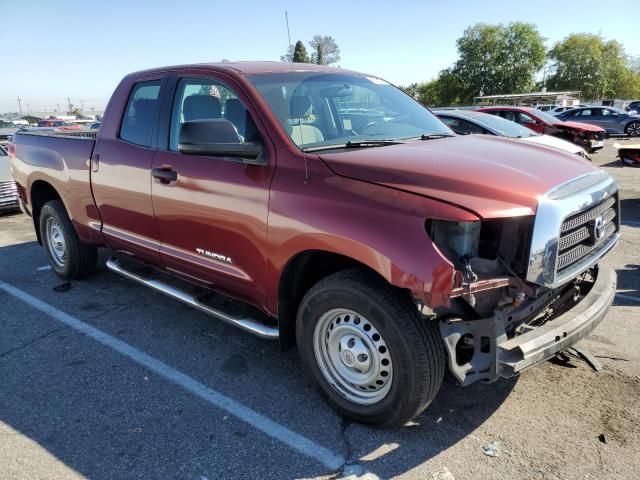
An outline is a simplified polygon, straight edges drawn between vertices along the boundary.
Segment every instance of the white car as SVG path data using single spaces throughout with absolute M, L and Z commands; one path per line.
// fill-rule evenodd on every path
M 0 212 L 18 209 L 18 196 L 16 186 L 11 174 L 9 158 L 6 151 L 3 147 L 0 146 Z
M 500 136 L 515 139 L 519 141 L 543 145 L 562 150 L 566 152 L 579 155 L 590 160 L 586 151 L 581 147 L 568 141 L 549 135 L 542 135 L 519 124 L 491 114 L 469 110 L 437 110 L 433 112 L 456 133 L 464 135 L 469 134 L 486 134 Z

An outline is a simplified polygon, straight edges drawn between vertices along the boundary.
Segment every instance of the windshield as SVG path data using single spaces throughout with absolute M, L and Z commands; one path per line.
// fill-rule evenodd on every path
M 10 121 L 0 120 L 0 128 L 17 128 L 15 124 L 14 123 Z
M 498 116 L 480 112 L 466 112 L 470 120 L 474 121 L 500 132 L 503 136 L 511 138 L 526 138 L 539 135 L 535 132 L 517 123 Z
M 294 143 L 304 148 L 383 140 L 401 140 L 429 135 L 453 135 L 452 131 L 431 112 L 409 96 L 380 78 L 341 73 L 288 72 L 280 74 L 271 73 L 250 75 L 249 78 L 267 102 Z
M 543 121 L 547 123 L 552 124 L 562 121 L 561 119 L 545 112 L 539 111 L 535 111 L 535 116 L 536 116 Z
M 619 114 L 625 115 L 629 113 L 628 112 L 619 108 L 615 107 L 606 107 L 606 109 L 610 110 Z

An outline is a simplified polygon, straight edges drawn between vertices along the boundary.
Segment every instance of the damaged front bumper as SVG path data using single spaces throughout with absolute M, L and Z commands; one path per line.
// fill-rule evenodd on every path
M 505 313 L 499 313 L 488 319 L 465 321 L 454 319 L 440 321 L 440 328 L 449 356 L 450 369 L 461 384 L 468 385 L 480 380 L 490 382 L 502 377 L 509 378 L 532 366 L 550 358 L 571 346 L 589 334 L 605 317 L 615 297 L 617 276 L 613 269 L 599 266 L 595 280 L 589 292 L 569 310 L 526 332 L 509 338 L 507 334 L 507 324 L 523 319 L 545 306 L 549 299 L 542 297 L 522 306 L 520 309 Z M 457 353 L 461 341 L 467 343 L 473 353 L 462 361 Z

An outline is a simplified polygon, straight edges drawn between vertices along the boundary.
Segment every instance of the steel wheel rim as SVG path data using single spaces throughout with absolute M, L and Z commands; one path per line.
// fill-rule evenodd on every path
M 393 374 L 392 360 L 387 344 L 373 324 L 356 312 L 346 309 L 333 309 L 324 313 L 318 321 L 314 330 L 314 352 L 318 367 L 329 384 L 346 399 L 357 404 L 366 405 L 377 403 L 387 396 L 392 384 Z
M 65 265 L 68 257 L 66 240 L 61 226 L 55 219 L 51 217 L 47 219 L 46 228 L 47 244 L 50 255 L 56 265 L 61 267 Z

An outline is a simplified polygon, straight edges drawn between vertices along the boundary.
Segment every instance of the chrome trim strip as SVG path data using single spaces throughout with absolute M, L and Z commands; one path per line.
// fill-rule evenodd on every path
M 249 318 L 237 318 L 215 309 L 200 302 L 194 297 L 176 288 L 156 280 L 145 278 L 127 270 L 114 258 L 110 258 L 106 264 L 109 269 L 129 279 L 151 288 L 227 323 L 262 338 L 269 339 L 279 339 L 279 329 L 276 327 L 269 327 Z
M 557 287 L 591 267 L 617 242 L 620 234 L 616 234 L 599 248 L 575 264 L 569 267 L 558 276 L 556 274 L 556 266 L 561 225 L 566 218 L 581 212 L 615 194 L 618 190 L 618 186 L 611 176 L 600 171 L 596 171 L 589 174 L 575 178 L 548 191 L 539 200 L 533 230 L 527 275 L 526 279 L 531 282 L 551 288 Z M 590 185 L 580 191 L 574 192 L 569 197 L 553 195 L 557 192 L 570 190 L 570 184 Z M 602 178 L 599 182 L 594 184 L 583 177 L 594 175 L 593 179 Z M 619 231 L 620 219 L 618 214 L 615 220 Z

